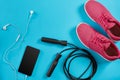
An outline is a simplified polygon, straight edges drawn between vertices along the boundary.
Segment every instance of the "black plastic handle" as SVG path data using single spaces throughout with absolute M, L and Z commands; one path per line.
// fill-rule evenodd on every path
M 60 58 L 61 58 L 61 54 L 57 54 L 57 55 L 55 59 L 52 63 L 47 73 L 47 75 L 49 78 L 52 74 L 57 65 Z
M 67 41 L 63 40 L 59 40 L 51 38 L 43 37 L 42 36 L 41 41 L 51 43 L 56 44 L 60 44 L 64 46 L 67 46 Z

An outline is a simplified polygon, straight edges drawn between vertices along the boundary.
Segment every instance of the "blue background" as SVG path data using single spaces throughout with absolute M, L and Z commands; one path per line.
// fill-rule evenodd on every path
M 67 55 L 66 53 L 61 59 L 52 76 L 49 78 L 46 77 L 46 73 L 49 68 L 49 67 L 57 52 L 58 52 L 65 48 L 61 46 L 44 43 L 39 40 L 43 36 L 49 37 L 66 40 L 77 45 L 78 46 L 84 48 L 88 50 L 88 49 L 84 47 L 78 39 L 75 32 L 76 25 L 81 22 L 85 22 L 91 25 L 95 29 L 101 33 L 105 35 L 107 35 L 106 34 L 100 26 L 89 19 L 84 10 L 84 4 L 87 0 L 0 0 L 0 27 L 1 29 L 5 24 L 10 23 L 16 25 L 16 27 L 20 28 L 21 34 L 22 36 L 25 32 L 26 26 L 28 19 L 30 9 L 35 11 L 35 13 L 30 24 L 28 32 L 22 45 L 18 48 L 13 51 L 10 52 L 8 56 L 9 61 L 18 69 L 20 63 L 26 46 L 28 45 L 32 46 L 41 50 L 37 63 L 33 72 L 32 76 L 27 79 L 28 80 L 67 80 L 66 76 L 65 76 L 63 71 L 62 68 L 64 60 Z M 15 80 L 15 78 L 14 71 L 10 68 L 11 67 L 4 62 L 3 63 L 2 54 L 3 56 L 5 50 L 13 43 L 16 38 L 17 34 L 17 31 L 12 27 L 10 27 L 8 31 L 3 31 L 0 29 L 0 80 Z M 120 80 L 120 60 L 118 60 L 111 62 L 106 61 L 94 52 L 91 50 L 89 50 L 95 58 L 98 64 L 98 68 L 97 72 L 93 78 L 92 80 Z M 109 10 L 116 19 L 120 20 L 120 10 L 119 12 L 120 6 L 120 0 L 97 0 L 101 3 Z M 71 71 L 74 75 L 78 76 L 85 68 L 88 64 L 89 61 L 85 59 L 76 59 L 72 64 Z M 23 80 L 24 76 L 23 74 L 17 72 L 19 80 Z M 120 41 L 115 44 L 120 48 Z M 20 44 L 21 40 L 20 40 L 15 47 L 16 47 Z

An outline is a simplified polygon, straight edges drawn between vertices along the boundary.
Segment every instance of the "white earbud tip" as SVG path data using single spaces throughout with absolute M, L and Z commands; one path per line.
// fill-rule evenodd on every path
M 5 25 L 2 29 L 5 30 L 7 29 Z
M 12 24 L 5 24 L 7 25 L 3 26 L 4 27 L 1 29 L 6 30 L 8 29 L 6 28 Z
M 30 10 L 30 14 L 33 14 L 35 12 L 32 10 Z

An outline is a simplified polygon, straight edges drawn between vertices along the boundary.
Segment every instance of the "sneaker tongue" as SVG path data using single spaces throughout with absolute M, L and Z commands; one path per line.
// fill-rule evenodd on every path
M 109 25 L 109 29 L 110 29 L 117 25 L 116 23 L 110 22 Z
M 120 37 L 120 25 L 119 24 L 115 24 L 113 27 L 109 28 L 110 32 L 114 35 L 118 37 Z
M 109 24 L 109 29 L 114 27 L 115 26 L 120 26 L 119 22 L 118 22 L 115 20 L 110 20 L 108 26 Z
M 106 50 L 110 47 L 111 43 L 109 42 L 106 43 L 102 45 L 104 45 L 104 49 Z

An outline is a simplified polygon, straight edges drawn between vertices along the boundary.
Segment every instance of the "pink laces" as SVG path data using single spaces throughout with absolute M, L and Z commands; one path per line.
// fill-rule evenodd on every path
M 102 36 L 97 33 L 96 32 L 95 36 L 91 41 L 94 47 L 97 47 L 105 50 L 106 49 L 105 44 L 109 43 L 110 42 L 106 40 L 105 37 Z
M 100 16 L 99 20 L 101 24 L 105 27 L 105 30 L 109 30 L 108 23 L 114 23 L 118 25 L 120 25 L 120 23 L 114 20 L 107 15 L 106 14 L 102 14 L 104 15 Z
M 101 24 L 105 27 L 105 30 L 109 29 L 108 28 L 108 22 L 114 21 L 111 19 L 113 18 L 111 18 L 105 14 L 102 14 L 104 15 L 100 16 L 99 20 Z M 115 22 L 116 22 L 116 21 L 115 20 Z
M 108 22 L 114 23 L 120 26 L 120 23 L 112 19 L 109 19 Z

